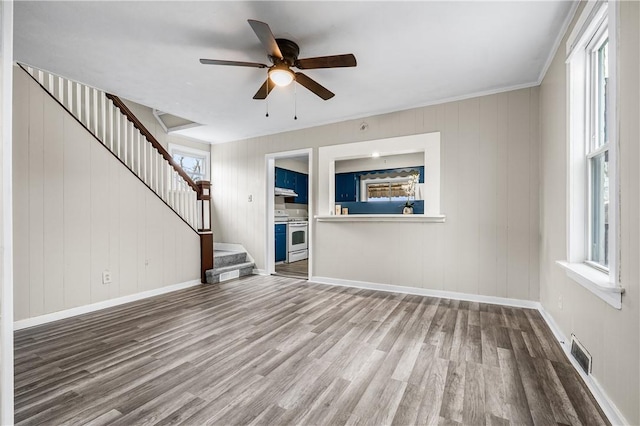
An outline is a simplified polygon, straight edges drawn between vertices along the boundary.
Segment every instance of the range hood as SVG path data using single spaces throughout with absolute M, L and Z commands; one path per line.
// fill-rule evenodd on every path
M 294 197 L 298 197 L 297 193 L 291 189 L 275 187 L 275 196 Z

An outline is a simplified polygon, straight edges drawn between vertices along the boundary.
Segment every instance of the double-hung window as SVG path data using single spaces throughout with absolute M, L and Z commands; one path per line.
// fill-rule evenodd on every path
M 608 110 L 607 105 L 609 100 L 608 85 L 609 78 L 608 53 L 609 42 L 606 21 L 600 25 L 591 42 L 587 47 L 588 63 L 588 102 L 589 112 L 586 148 L 588 203 L 588 244 L 587 263 L 605 272 L 609 272 L 609 210 L 610 198 L 609 175 L 609 159 L 610 145 L 608 133 Z
M 567 183 L 568 205 L 567 225 L 568 229 L 567 260 L 559 262 L 566 269 L 569 276 L 614 307 L 621 308 L 621 295 L 623 291 L 619 285 L 617 262 L 617 225 L 618 205 L 616 174 L 616 148 L 617 144 L 616 123 L 616 44 L 617 6 L 616 2 L 591 1 L 586 3 L 567 42 L 568 110 L 568 176 Z

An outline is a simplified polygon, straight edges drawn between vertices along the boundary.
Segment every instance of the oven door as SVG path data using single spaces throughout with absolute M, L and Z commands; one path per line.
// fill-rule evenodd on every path
M 288 223 L 288 252 L 303 250 L 308 248 L 307 235 L 307 231 L 308 223 Z

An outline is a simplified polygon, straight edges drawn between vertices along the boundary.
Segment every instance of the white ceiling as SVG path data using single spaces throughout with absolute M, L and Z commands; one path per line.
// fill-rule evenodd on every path
M 375 2 L 269 2 L 212 2 L 99 2 L 17 1 L 15 5 L 15 60 L 80 81 L 142 104 L 207 125 L 181 132 L 185 135 L 216 143 L 275 133 L 430 104 L 440 101 L 537 84 L 573 5 L 570 1 Z M 297 120 L 294 120 L 294 86 L 274 90 L 268 98 L 269 118 L 265 117 L 266 103 L 251 98 L 266 78 L 265 69 L 201 65 L 198 59 L 207 58 L 268 63 L 264 50 L 247 22 L 249 18 L 267 22 L 276 37 L 290 38 L 301 46 L 300 58 L 353 52 L 359 62 L 356 68 L 306 70 L 306 74 L 337 94 L 332 100 L 323 101 L 301 86 L 297 87 Z

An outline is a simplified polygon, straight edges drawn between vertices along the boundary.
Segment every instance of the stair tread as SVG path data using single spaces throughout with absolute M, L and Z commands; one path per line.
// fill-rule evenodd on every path
M 217 257 L 222 257 L 236 255 L 240 254 L 244 254 L 246 252 L 239 251 L 219 250 L 214 250 L 214 258 Z

